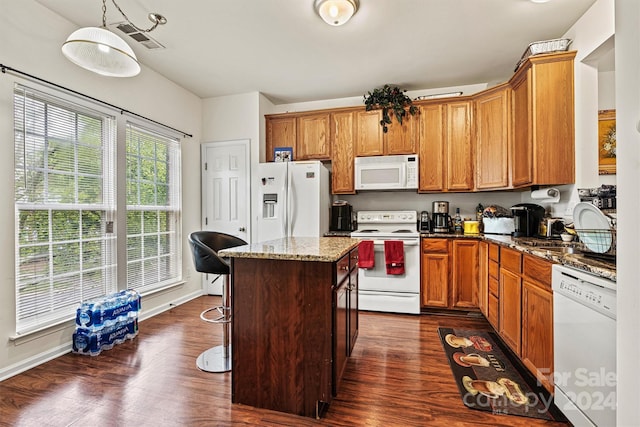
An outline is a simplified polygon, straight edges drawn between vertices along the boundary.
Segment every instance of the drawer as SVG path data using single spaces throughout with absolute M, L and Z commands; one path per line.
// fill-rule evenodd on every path
M 422 248 L 423 252 L 434 253 L 448 253 L 448 239 L 422 238 Z
M 488 308 L 487 318 L 489 322 L 494 328 L 495 330 L 499 330 L 498 319 L 498 312 L 499 300 L 495 295 L 489 294 L 488 299 L 488 305 L 487 310 Z
M 500 252 L 500 267 L 508 270 L 514 273 L 519 274 L 523 271 L 521 269 L 522 263 L 522 255 L 520 252 L 510 249 L 506 248 L 502 248 Z
M 340 259 L 336 264 L 336 280 L 335 285 L 338 285 L 343 282 L 344 279 L 348 277 L 350 269 L 350 264 L 349 266 L 350 258 L 349 253 Z
M 499 278 L 499 265 L 496 261 L 492 260 L 489 260 L 488 266 L 488 270 L 489 276 L 494 278 L 497 279 Z
M 488 283 L 488 285 L 489 293 L 494 295 L 498 298 L 499 292 L 499 282 L 497 278 L 490 277 Z
M 523 260 L 523 276 L 524 276 L 531 280 L 537 281 L 545 285 L 551 286 L 552 263 L 543 259 L 530 255 L 524 255 Z
M 350 269 L 352 270 L 358 267 L 358 256 L 359 252 L 358 251 L 358 247 L 357 247 L 351 251 L 350 254 Z
M 499 262 L 500 247 L 496 244 L 489 244 L 489 259 Z

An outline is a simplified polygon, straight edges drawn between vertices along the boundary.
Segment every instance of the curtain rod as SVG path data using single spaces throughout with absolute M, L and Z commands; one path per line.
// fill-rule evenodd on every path
M 193 138 L 193 135 L 177 129 L 141 115 L 93 97 L 46 80 L 8 66 L 0 63 L 0 71 L 4 74 L 8 71 L 22 75 L 34 80 L 45 83 L 49 85 L 80 96 L 103 105 L 105 105 L 117 110 L 122 114 L 126 113 L 164 127 L 181 134 L 185 137 Z

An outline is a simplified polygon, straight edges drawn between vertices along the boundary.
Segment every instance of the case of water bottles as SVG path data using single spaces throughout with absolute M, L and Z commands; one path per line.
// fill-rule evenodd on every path
M 135 290 L 124 290 L 99 299 L 83 302 L 77 310 L 76 317 L 76 329 L 73 335 L 73 352 L 95 356 L 99 355 L 104 350 L 109 350 L 115 345 L 120 344 L 128 339 L 134 339 L 138 332 L 138 316 L 141 306 L 141 297 Z

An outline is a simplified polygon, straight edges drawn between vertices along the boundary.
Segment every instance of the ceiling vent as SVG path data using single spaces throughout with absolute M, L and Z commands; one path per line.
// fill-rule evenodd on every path
M 124 21 L 118 23 L 110 24 L 109 26 L 111 29 L 116 28 L 121 32 L 127 35 L 150 50 L 159 49 L 165 49 L 165 47 L 157 41 L 150 37 L 147 33 L 139 31 L 132 25 L 128 22 Z

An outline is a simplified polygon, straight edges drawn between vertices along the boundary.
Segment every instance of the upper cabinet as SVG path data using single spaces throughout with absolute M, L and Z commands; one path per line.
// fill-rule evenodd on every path
M 354 148 L 356 139 L 355 124 L 355 117 L 356 113 L 352 111 L 346 111 L 342 112 L 336 112 L 331 114 L 331 138 L 332 166 L 332 194 L 351 194 L 355 193 L 354 180 Z
M 419 110 L 419 156 L 420 178 L 419 191 L 469 191 L 473 189 L 474 152 L 472 134 L 473 105 L 470 99 L 420 105 Z
M 337 194 L 351 194 L 355 192 L 353 183 L 354 157 L 419 153 L 419 192 L 461 192 L 514 189 L 542 185 L 559 185 L 575 183 L 574 90 L 574 51 L 529 56 L 508 82 L 470 96 L 416 102 L 419 112 L 414 117 L 408 114 L 400 125 L 394 116 L 386 134 L 380 124 L 381 110 L 366 111 L 364 106 L 270 115 L 266 116 L 266 161 L 273 161 L 274 147 L 293 147 L 294 160 L 330 160 L 332 164 L 332 193 Z
M 483 93 L 475 99 L 476 173 L 476 189 L 483 190 L 505 188 L 509 186 L 509 150 L 511 139 L 511 125 L 510 121 L 511 115 L 511 87 L 507 84 L 503 84 Z
M 312 159 L 329 160 L 331 156 L 330 147 L 330 112 L 321 112 L 298 117 L 297 122 L 297 144 L 296 142 L 297 154 L 294 150 L 294 155 L 296 160 L 307 160 Z
M 575 51 L 531 56 L 511 79 L 512 88 L 513 160 L 513 188 L 532 185 L 557 185 L 575 183 L 574 84 L 574 63 Z
M 370 111 L 356 111 L 356 117 L 357 139 L 355 156 L 399 155 L 400 154 L 413 154 L 417 153 L 416 132 L 417 119 L 414 116 L 408 115 L 404 118 L 402 124 L 398 123 L 395 117 L 392 117 L 392 122 L 388 127 L 388 132 L 384 133 L 380 124 L 382 117 L 381 110 L 372 110 Z
M 266 161 L 274 161 L 274 148 L 281 147 L 292 147 L 294 150 L 294 160 L 298 160 L 298 155 L 296 147 L 297 129 L 296 124 L 297 120 L 295 116 L 282 116 L 278 117 L 268 117 L 266 121 Z

